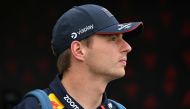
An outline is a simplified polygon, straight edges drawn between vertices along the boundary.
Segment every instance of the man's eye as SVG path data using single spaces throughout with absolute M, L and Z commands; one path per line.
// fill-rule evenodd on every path
M 114 41 L 118 38 L 115 36 L 111 36 L 111 40 Z

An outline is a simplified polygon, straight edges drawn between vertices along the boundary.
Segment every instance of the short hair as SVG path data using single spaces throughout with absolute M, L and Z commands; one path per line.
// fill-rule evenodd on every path
M 58 56 L 57 63 L 57 69 L 58 67 L 59 74 L 63 75 L 65 71 L 66 72 L 67 72 L 71 66 L 71 51 L 69 47 L 68 49 L 67 49 Z M 89 37 L 87 38 L 82 40 L 81 42 L 84 42 L 87 47 L 89 47 L 92 41 L 91 42 L 91 37 Z

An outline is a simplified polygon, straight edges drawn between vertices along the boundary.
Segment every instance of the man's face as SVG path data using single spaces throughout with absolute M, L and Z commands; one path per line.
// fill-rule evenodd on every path
M 90 71 L 91 72 L 98 76 L 104 77 L 110 80 L 116 79 L 124 76 L 125 74 L 125 67 L 127 63 L 127 54 L 131 51 L 131 47 L 128 43 L 123 40 L 122 35 L 123 34 L 115 34 L 113 35 L 95 35 L 91 36 L 92 40 L 90 45 L 91 46 L 87 47 L 86 52 L 85 62 L 87 65 Z

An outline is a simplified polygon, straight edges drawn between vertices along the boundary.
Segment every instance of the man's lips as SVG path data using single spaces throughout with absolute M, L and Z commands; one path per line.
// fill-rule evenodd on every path
M 119 62 L 126 66 L 127 62 L 127 58 L 122 58 Z

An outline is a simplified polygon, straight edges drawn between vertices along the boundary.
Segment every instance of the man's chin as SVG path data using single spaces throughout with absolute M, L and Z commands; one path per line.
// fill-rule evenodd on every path
M 125 76 L 125 72 L 123 72 L 119 74 L 118 77 L 119 78 L 124 77 Z
M 118 72 L 114 75 L 113 80 L 121 78 L 125 76 L 125 71 L 120 71 L 122 72 Z

